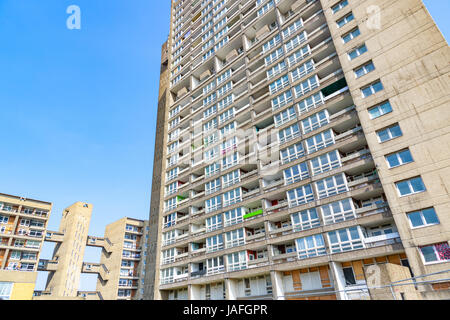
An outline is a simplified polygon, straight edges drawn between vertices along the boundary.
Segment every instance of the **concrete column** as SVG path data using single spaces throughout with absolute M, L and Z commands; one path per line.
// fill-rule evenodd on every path
M 278 271 L 271 271 L 270 273 L 271 277 L 273 294 L 273 299 L 276 300 L 285 300 L 285 295 L 283 283 L 283 273 Z
M 337 292 L 336 295 L 339 300 L 347 300 L 347 297 L 343 290 L 345 289 L 345 278 L 343 273 L 341 264 L 333 261 L 331 261 L 330 264 L 330 268 L 332 273 L 334 284 L 335 290 L 341 292 Z
M 237 284 L 236 280 L 230 279 L 225 279 L 226 292 L 227 300 L 237 300 L 237 296 L 238 292 Z
M 197 285 L 190 285 L 192 284 L 188 285 L 188 300 L 201 300 L 201 286 Z

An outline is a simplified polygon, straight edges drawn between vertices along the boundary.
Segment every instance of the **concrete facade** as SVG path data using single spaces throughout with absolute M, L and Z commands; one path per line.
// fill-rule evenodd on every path
M 59 229 L 59 233 L 63 235 L 63 240 L 56 243 L 51 262 L 56 264 L 56 270 L 50 271 L 47 280 L 46 291 L 50 292 L 50 296 L 59 297 L 77 297 L 79 284 L 83 262 L 84 253 L 87 241 L 90 222 L 92 213 L 93 205 L 80 202 L 76 202 L 63 211 Z
M 154 290 L 148 289 L 148 297 L 159 299 L 371 299 L 366 268 L 380 265 L 385 283 L 449 269 L 449 190 L 445 178 L 449 173 L 449 77 L 450 59 L 448 45 L 421 1 L 328 0 L 206 1 L 172 1 L 170 33 L 168 43 L 169 96 L 159 108 L 152 199 L 150 228 L 158 232 L 147 275 L 155 273 Z M 405 286 L 400 297 L 421 299 L 442 298 L 449 295 L 448 284 L 438 281 L 449 276 L 443 273 L 424 279 L 431 283 L 419 286 L 420 295 Z M 161 73 L 160 98 L 166 89 L 167 73 Z
M 39 258 L 46 231 L 48 220 L 50 216 L 53 203 L 16 196 L 4 194 L 0 194 L 0 298 L 4 300 L 31 300 L 33 295 L 37 274 Z
M 105 300 L 121 300 L 140 299 L 143 293 L 137 290 L 142 288 L 141 278 L 143 279 L 142 271 L 144 267 L 144 260 L 141 256 L 142 252 L 146 252 L 146 248 L 141 246 L 145 244 L 148 232 L 147 229 L 148 224 L 141 220 L 125 217 L 117 221 L 106 226 L 105 231 L 105 238 L 109 239 L 113 245 L 111 251 L 102 250 L 100 265 L 105 267 L 108 272 L 108 276 L 106 280 L 98 276 L 97 285 L 97 290 Z

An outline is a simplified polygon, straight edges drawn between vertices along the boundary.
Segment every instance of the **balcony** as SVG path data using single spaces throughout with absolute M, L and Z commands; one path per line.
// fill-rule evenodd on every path
M 368 237 L 364 238 L 364 243 L 366 248 L 371 248 L 381 246 L 389 245 L 397 243 L 401 243 L 401 241 L 400 236 L 398 232 L 376 236 Z
M 40 271 L 57 271 L 58 265 L 58 261 L 54 260 L 51 260 L 41 259 L 39 261 L 37 270 Z
M 47 233 L 45 237 L 45 241 L 51 242 L 55 242 L 59 243 L 63 242 L 64 238 L 64 233 L 51 231 L 47 231 Z

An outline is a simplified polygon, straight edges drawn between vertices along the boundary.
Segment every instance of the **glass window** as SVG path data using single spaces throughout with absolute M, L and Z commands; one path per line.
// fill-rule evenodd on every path
M 380 80 L 377 81 L 373 83 L 368 86 L 362 88 L 361 90 L 363 98 L 365 98 L 374 94 L 384 89 L 384 88 Z
M 12 292 L 13 284 L 12 282 L 0 282 L 0 299 L 5 300 L 9 300 Z
M 378 137 L 379 142 L 381 143 L 402 136 L 402 131 L 398 123 L 384 129 L 378 130 L 376 133 Z
M 393 111 L 391 104 L 387 101 L 385 102 L 369 109 L 368 110 L 370 119 L 375 119 L 381 116 L 391 112 Z
M 360 35 L 360 32 L 358 28 L 354 29 L 342 37 L 343 42 L 346 43 Z
M 413 162 L 413 159 L 411 153 L 409 149 L 404 149 L 406 150 L 399 151 L 395 153 L 388 155 L 385 156 L 386 159 L 388 164 L 389 168 L 391 168 L 403 165 L 409 163 Z
M 349 22 L 355 19 L 354 18 L 354 17 L 352 13 L 349 14 L 337 21 L 337 26 L 340 28 Z
M 444 243 L 439 243 L 427 246 L 420 247 L 420 251 L 422 254 L 425 263 L 441 262 L 445 262 L 450 260 L 450 247 L 448 243 L 446 242 L 442 242 Z
M 407 213 L 407 216 L 413 228 L 422 227 L 431 225 L 435 225 L 440 223 L 434 208 L 426 208 L 428 209 L 424 209 L 417 211 Z
M 349 52 L 348 55 L 349 59 L 352 60 L 356 58 L 366 52 L 367 52 L 367 48 L 365 44 L 364 44 Z
M 422 192 L 426 191 L 426 189 L 424 185 L 421 177 L 416 177 L 411 179 L 395 183 L 400 196 L 404 196 Z
M 370 62 L 360 67 L 355 69 L 354 71 L 356 79 L 374 70 L 375 68 L 372 61 L 370 61 Z
M 337 13 L 339 11 L 343 8 L 348 5 L 348 0 L 345 0 L 341 1 L 332 7 L 332 10 L 333 14 Z
M 319 235 L 315 235 L 298 239 L 296 241 L 297 251 L 299 259 L 311 258 L 312 257 L 324 255 L 326 254 L 326 250 L 324 240 L 322 234 L 317 234 Z

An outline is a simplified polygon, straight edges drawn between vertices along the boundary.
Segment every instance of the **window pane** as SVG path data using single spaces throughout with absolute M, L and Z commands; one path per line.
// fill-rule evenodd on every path
M 398 159 L 397 154 L 393 154 L 393 155 L 386 156 L 386 158 L 389 164 L 389 167 L 393 167 L 401 165 L 400 164 L 400 163 Z
M 409 214 L 408 213 L 408 217 L 413 227 L 418 227 L 423 225 L 423 224 L 420 213 L 419 211 L 415 211 L 417 212 L 413 212 Z
M 420 178 L 411 179 L 411 185 L 413 189 L 414 193 L 415 192 L 425 191 L 425 187 L 421 178 L 419 177 Z
M 402 136 L 402 132 L 399 125 L 397 125 L 395 126 L 390 128 L 391 133 L 392 137 L 393 138 L 397 137 Z
M 413 161 L 412 156 L 409 150 L 405 150 L 401 152 L 400 151 L 399 155 L 402 161 L 402 163 L 408 163 Z
M 401 182 L 397 183 L 397 187 L 401 195 L 405 195 L 411 193 L 408 183 L 405 181 L 403 182 Z
M 429 262 L 438 261 L 438 260 L 434 251 L 433 246 L 426 246 L 428 247 L 424 247 L 420 248 L 421 251 L 425 260 L 425 262 Z
M 425 220 L 427 224 L 439 224 L 439 220 L 433 208 L 428 208 L 430 209 L 424 209 L 422 212 Z
M 389 140 L 390 138 L 387 130 L 383 130 L 379 132 L 378 131 L 378 135 L 380 142 L 383 142 Z

